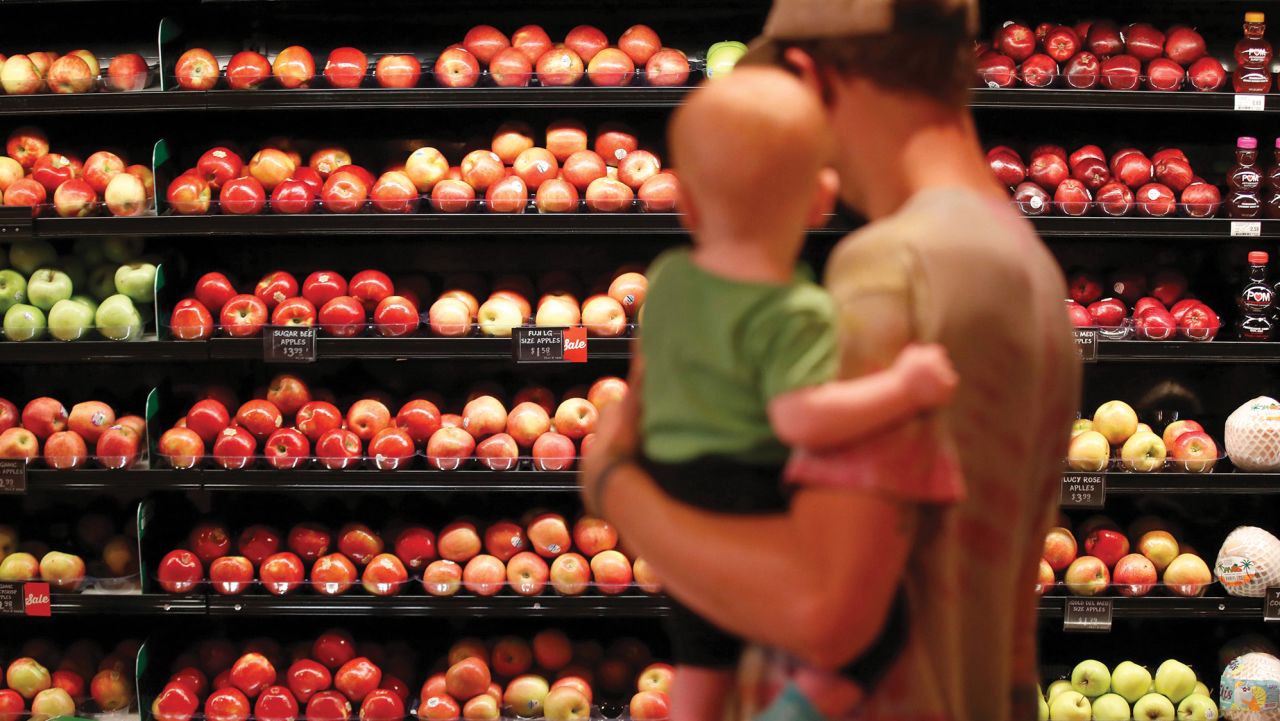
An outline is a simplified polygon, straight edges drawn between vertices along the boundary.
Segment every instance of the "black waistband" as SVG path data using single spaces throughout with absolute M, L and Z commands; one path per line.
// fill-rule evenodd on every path
M 740 514 L 783 513 L 790 507 L 790 494 L 782 482 L 783 466 L 776 464 L 750 464 L 724 457 L 708 456 L 687 462 L 677 463 L 663 463 L 642 459 L 642 465 L 668 495 L 684 503 L 709 511 Z

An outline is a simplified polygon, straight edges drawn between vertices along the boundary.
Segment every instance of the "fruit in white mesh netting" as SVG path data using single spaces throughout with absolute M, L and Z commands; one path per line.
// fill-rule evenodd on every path
M 1226 538 L 1218 554 L 1214 570 L 1219 581 L 1231 595 L 1261 598 L 1268 587 L 1280 585 L 1280 539 L 1267 531 L 1256 527 L 1246 526 L 1237 528 Z
M 1268 472 L 1280 469 L 1280 402 L 1265 396 L 1250 400 L 1232 413 L 1226 422 L 1225 439 L 1226 451 L 1232 462 L 1240 470 L 1250 472 Z

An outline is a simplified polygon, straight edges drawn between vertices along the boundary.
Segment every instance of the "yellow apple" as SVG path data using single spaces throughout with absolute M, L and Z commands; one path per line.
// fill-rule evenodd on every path
M 1097 431 L 1087 430 L 1073 437 L 1070 442 L 1067 456 L 1068 466 L 1072 471 L 1081 472 L 1098 472 L 1105 469 L 1110 459 L 1110 445 L 1105 437 Z
M 1134 434 L 1125 442 L 1121 450 L 1121 458 L 1124 465 L 1128 470 L 1147 473 L 1162 470 L 1167 452 L 1162 440 L 1152 432 L 1142 431 Z
M 1101 433 L 1113 445 L 1121 445 L 1137 431 L 1138 425 L 1137 415 L 1133 408 L 1122 401 L 1109 401 L 1098 408 L 1093 419 L 1094 429 Z
M 1170 591 L 1181 596 L 1191 597 L 1198 596 L 1204 593 L 1205 587 L 1213 581 L 1212 574 L 1203 560 L 1198 556 L 1188 553 L 1183 553 L 1175 558 L 1164 572 L 1162 581 Z
M 1094 430 L 1092 420 L 1088 419 L 1078 419 L 1072 424 L 1071 435 L 1074 438 L 1082 433 Z

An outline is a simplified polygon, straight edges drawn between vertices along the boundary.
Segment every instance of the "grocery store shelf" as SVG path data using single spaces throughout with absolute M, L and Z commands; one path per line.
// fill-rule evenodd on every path
M 1251 342 L 1215 340 L 1211 342 L 1125 340 L 1108 340 L 1100 338 L 1097 345 L 1097 362 L 1176 362 L 1199 363 L 1274 363 L 1280 361 L 1280 342 Z
M 1280 494 L 1280 474 L 1235 472 L 1227 470 L 1207 474 L 1187 473 L 1150 473 L 1114 472 L 1105 474 L 1106 492 L 1107 496 L 1148 496 L 1158 494 L 1181 495 L 1241 495 Z M 1224 460 L 1221 465 L 1229 465 Z
M 342 338 L 322 337 L 316 340 L 316 354 L 318 359 L 389 358 L 481 360 L 486 359 L 512 359 L 514 342 L 508 338 L 467 337 L 463 338 L 417 337 L 389 338 L 375 337 Z M 196 343 L 190 345 L 207 345 L 207 358 L 215 360 L 232 359 L 261 359 L 265 352 L 262 338 L 214 338 L 204 344 Z M 625 359 L 630 357 L 631 338 L 593 338 L 588 340 L 588 359 Z
M 179 491 L 199 490 L 200 486 L 197 477 L 192 474 L 169 470 L 112 470 L 97 468 L 86 468 L 70 470 L 61 470 L 42 468 L 34 468 L 27 471 L 27 493 L 83 491 L 87 492 L 172 490 Z
M 662 596 L 624 595 L 616 596 L 586 595 L 574 597 L 557 596 L 550 592 L 538 597 L 507 596 L 481 597 L 467 594 L 450 597 L 424 596 L 418 588 L 417 595 L 374 597 L 361 593 L 344 596 L 325 596 L 310 594 L 282 596 L 209 596 L 207 600 L 208 614 L 213 615 L 263 616 L 365 616 L 386 617 L 390 616 L 479 617 L 612 617 L 657 617 L 666 615 L 670 603 Z
M 497 214 L 476 212 L 461 214 L 430 213 L 412 214 L 336 214 L 221 216 L 185 216 L 171 215 L 130 217 L 38 218 L 33 221 L 33 235 L 38 237 L 175 236 L 244 236 L 393 235 L 445 234 L 594 235 L 643 234 L 667 235 L 684 233 L 675 214 L 641 213 L 610 214 L 598 213 L 564 214 Z M 837 228 L 826 232 L 844 232 Z
M 1107 90 L 1082 90 L 1066 88 L 982 88 L 973 90 L 970 106 L 976 109 L 1014 110 L 1019 109 L 1090 111 L 1149 111 L 1191 113 L 1218 112 L 1236 112 L 1236 95 L 1230 92 L 1198 92 L 1194 91 L 1164 92 L 1144 90 L 1127 91 Z M 1246 111 L 1253 113 L 1280 114 L 1280 94 L 1267 94 L 1264 101 L 1265 109 Z
M 177 596 L 165 594 L 106 594 L 84 593 L 53 593 L 51 597 L 51 614 L 54 618 L 64 615 L 103 615 L 107 616 L 130 615 L 204 614 L 206 610 L 205 597 L 200 595 Z
M 103 362 L 107 363 L 128 362 L 199 361 L 208 360 L 209 350 L 198 343 L 171 341 L 158 341 L 153 338 L 130 342 L 101 340 L 89 340 L 68 342 L 56 341 L 0 342 L 0 363 L 72 363 Z
M 375 470 L 285 470 L 269 469 L 232 471 L 218 470 L 163 470 L 145 472 L 163 474 L 176 479 L 191 479 L 207 492 L 245 492 L 438 493 L 578 493 L 576 475 L 573 471 L 557 472 L 518 470 L 500 472 L 485 470 L 456 471 L 418 470 L 383 471 Z
M 1175 618 L 1190 619 L 1233 619 L 1262 621 L 1262 599 L 1215 596 L 1208 596 L 1192 598 L 1155 596 L 1136 598 L 1110 597 L 1113 602 L 1113 617 L 1119 619 L 1171 619 Z M 1063 617 L 1066 596 L 1049 596 L 1040 598 L 1039 613 L 1041 619 L 1059 619 Z
M 1222 218 L 1201 219 L 1176 217 L 1160 218 L 1130 217 L 1077 217 L 1056 216 L 1030 218 L 1039 235 L 1048 238 L 1069 238 L 1114 239 L 1147 237 L 1163 239 L 1230 240 L 1233 236 L 1233 222 L 1241 222 Z M 1253 221 L 1259 224 L 1260 234 L 1247 238 L 1255 241 L 1259 238 L 1280 238 L 1280 221 Z

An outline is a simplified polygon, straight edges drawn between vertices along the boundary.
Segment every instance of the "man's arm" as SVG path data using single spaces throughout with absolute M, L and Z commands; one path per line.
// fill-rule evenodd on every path
M 749 517 L 708 513 L 671 500 L 638 466 L 627 464 L 612 469 L 598 498 L 599 474 L 615 455 L 633 449 L 638 406 L 632 393 L 627 401 L 609 408 L 601 422 L 595 447 L 583 463 L 584 495 L 600 506 L 594 509 L 617 525 L 630 548 L 653 564 L 668 591 L 683 603 L 728 630 L 755 641 L 780 648 L 816 666 L 838 669 L 875 641 L 900 582 L 916 520 L 914 508 L 874 494 L 809 489 L 798 493 L 787 516 Z

